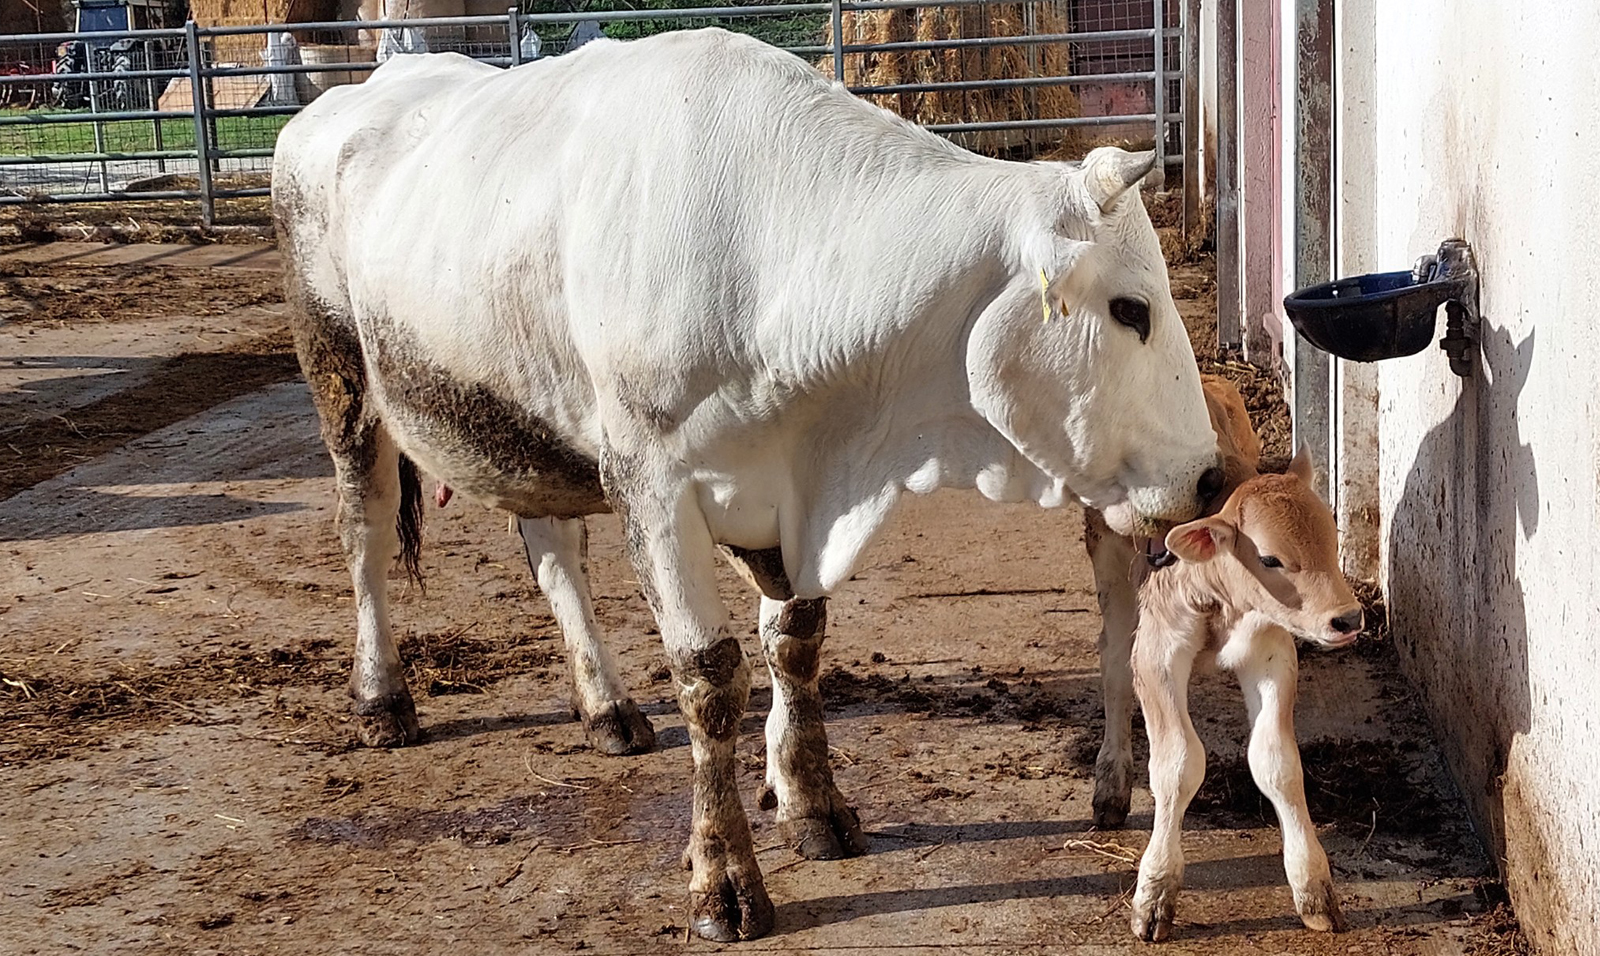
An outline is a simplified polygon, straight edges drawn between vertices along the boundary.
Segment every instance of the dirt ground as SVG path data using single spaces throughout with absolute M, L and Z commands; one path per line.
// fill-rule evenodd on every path
M 592 521 L 592 567 L 598 614 L 661 744 L 652 754 L 608 759 L 589 752 L 568 710 L 559 636 L 503 517 L 459 500 L 427 515 L 424 594 L 395 577 L 395 614 L 428 742 L 408 750 L 372 751 L 354 746 L 345 687 L 355 614 L 332 526 L 331 472 L 287 344 L 269 247 L 56 245 L 0 249 L 0 941 L 0 953 L 668 953 L 719 948 L 685 936 L 685 877 L 676 863 L 688 832 L 690 755 L 659 645 L 609 517 Z M 908 501 L 866 565 L 832 603 L 825 689 L 837 777 L 871 835 L 865 858 L 807 863 L 778 843 L 770 815 L 754 808 L 768 681 L 759 670 L 741 749 L 744 791 L 778 919 L 770 938 L 725 948 L 746 952 L 1133 953 L 1126 906 L 1151 813 L 1141 780 L 1126 831 L 1090 830 L 1091 765 L 1100 734 L 1095 601 L 1076 508 L 1048 514 L 948 492 Z M 1312 804 L 1352 928 L 1340 937 L 1302 931 L 1283 880 L 1276 827 L 1243 762 L 1239 691 L 1215 675 L 1198 680 L 1193 711 L 1211 753 L 1207 783 L 1187 820 L 1188 884 L 1171 953 L 1458 954 L 1515 952 L 1519 939 L 1410 694 L 1396 675 L 1379 608 L 1373 634 L 1344 654 L 1304 653 L 1298 719 Z M 1245 383 L 1273 456 L 1287 452 L 1287 424 L 1273 384 L 1247 368 L 1211 365 Z M 1194 328 L 1202 326 L 1212 285 L 1205 262 L 1175 268 L 1173 285 Z M 723 595 L 754 624 L 755 598 L 728 573 Z

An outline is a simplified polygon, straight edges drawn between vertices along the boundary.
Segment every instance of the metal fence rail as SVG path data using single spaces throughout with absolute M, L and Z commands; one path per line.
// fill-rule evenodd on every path
M 0 36 L 0 59 L 18 66 L 0 77 L 0 205 L 76 202 L 198 200 L 204 225 L 213 224 L 217 200 L 266 196 L 274 142 L 286 119 L 332 86 L 361 82 L 389 56 L 450 49 L 505 68 L 568 51 L 599 35 L 639 36 L 709 24 L 755 34 L 806 59 L 859 94 L 976 149 L 1033 153 L 1064 146 L 1063 136 L 1117 131 L 1153 142 L 1165 163 L 1182 160 L 1167 149 L 1175 125 L 1181 123 L 1179 28 L 1168 23 L 1173 0 L 833 0 L 821 2 L 618 11 L 461 17 L 273 24 L 186 25 L 180 29 Z M 940 37 L 917 27 L 919 17 L 939 18 Z

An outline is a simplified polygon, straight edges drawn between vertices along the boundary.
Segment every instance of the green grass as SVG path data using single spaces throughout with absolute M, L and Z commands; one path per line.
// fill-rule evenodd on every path
M 0 126 L 0 155 L 72 155 L 96 152 L 94 123 L 84 122 Z M 162 135 L 162 148 L 168 150 L 192 150 L 194 146 L 193 118 L 181 117 L 173 119 L 105 122 L 101 124 L 105 151 L 118 153 L 156 150 L 154 126 L 159 122 Z M 258 116 L 254 117 L 223 117 L 216 120 L 217 148 L 228 150 L 272 147 L 279 131 L 288 120 L 288 116 Z M 0 116 L 18 115 L 19 110 L 2 110 Z

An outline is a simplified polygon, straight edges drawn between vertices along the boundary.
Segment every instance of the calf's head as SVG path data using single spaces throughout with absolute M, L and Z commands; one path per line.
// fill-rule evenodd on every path
M 1363 612 L 1341 571 L 1338 558 L 1337 531 L 1332 513 L 1309 486 L 1312 463 L 1304 448 L 1295 457 L 1286 475 L 1260 475 L 1243 483 L 1230 495 L 1219 514 L 1177 526 L 1167 534 L 1167 548 L 1182 561 L 1208 565 L 1208 580 L 1235 612 L 1257 612 L 1300 638 L 1333 648 L 1353 643 L 1363 627 Z
M 1160 244 L 1136 187 L 1153 165 L 1154 155 L 1103 147 L 1092 152 L 1081 165 L 1047 164 L 1058 171 L 1061 194 L 1045 205 L 1046 228 L 1034 222 L 1018 240 L 1019 273 L 973 327 L 965 358 L 974 406 L 1033 463 L 1062 482 L 1087 505 L 1100 510 L 1113 531 L 1148 535 L 1199 514 L 1222 487 L 1224 479 L 1192 349 L 1172 296 Z

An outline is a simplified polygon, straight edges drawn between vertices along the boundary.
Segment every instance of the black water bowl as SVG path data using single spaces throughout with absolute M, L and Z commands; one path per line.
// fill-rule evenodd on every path
M 1343 359 L 1369 362 L 1415 354 L 1427 348 L 1433 338 L 1438 306 L 1462 293 L 1465 284 L 1456 279 L 1437 279 L 1419 284 L 1410 271 L 1360 275 L 1302 289 L 1284 299 L 1284 308 L 1296 330 L 1312 344 Z

